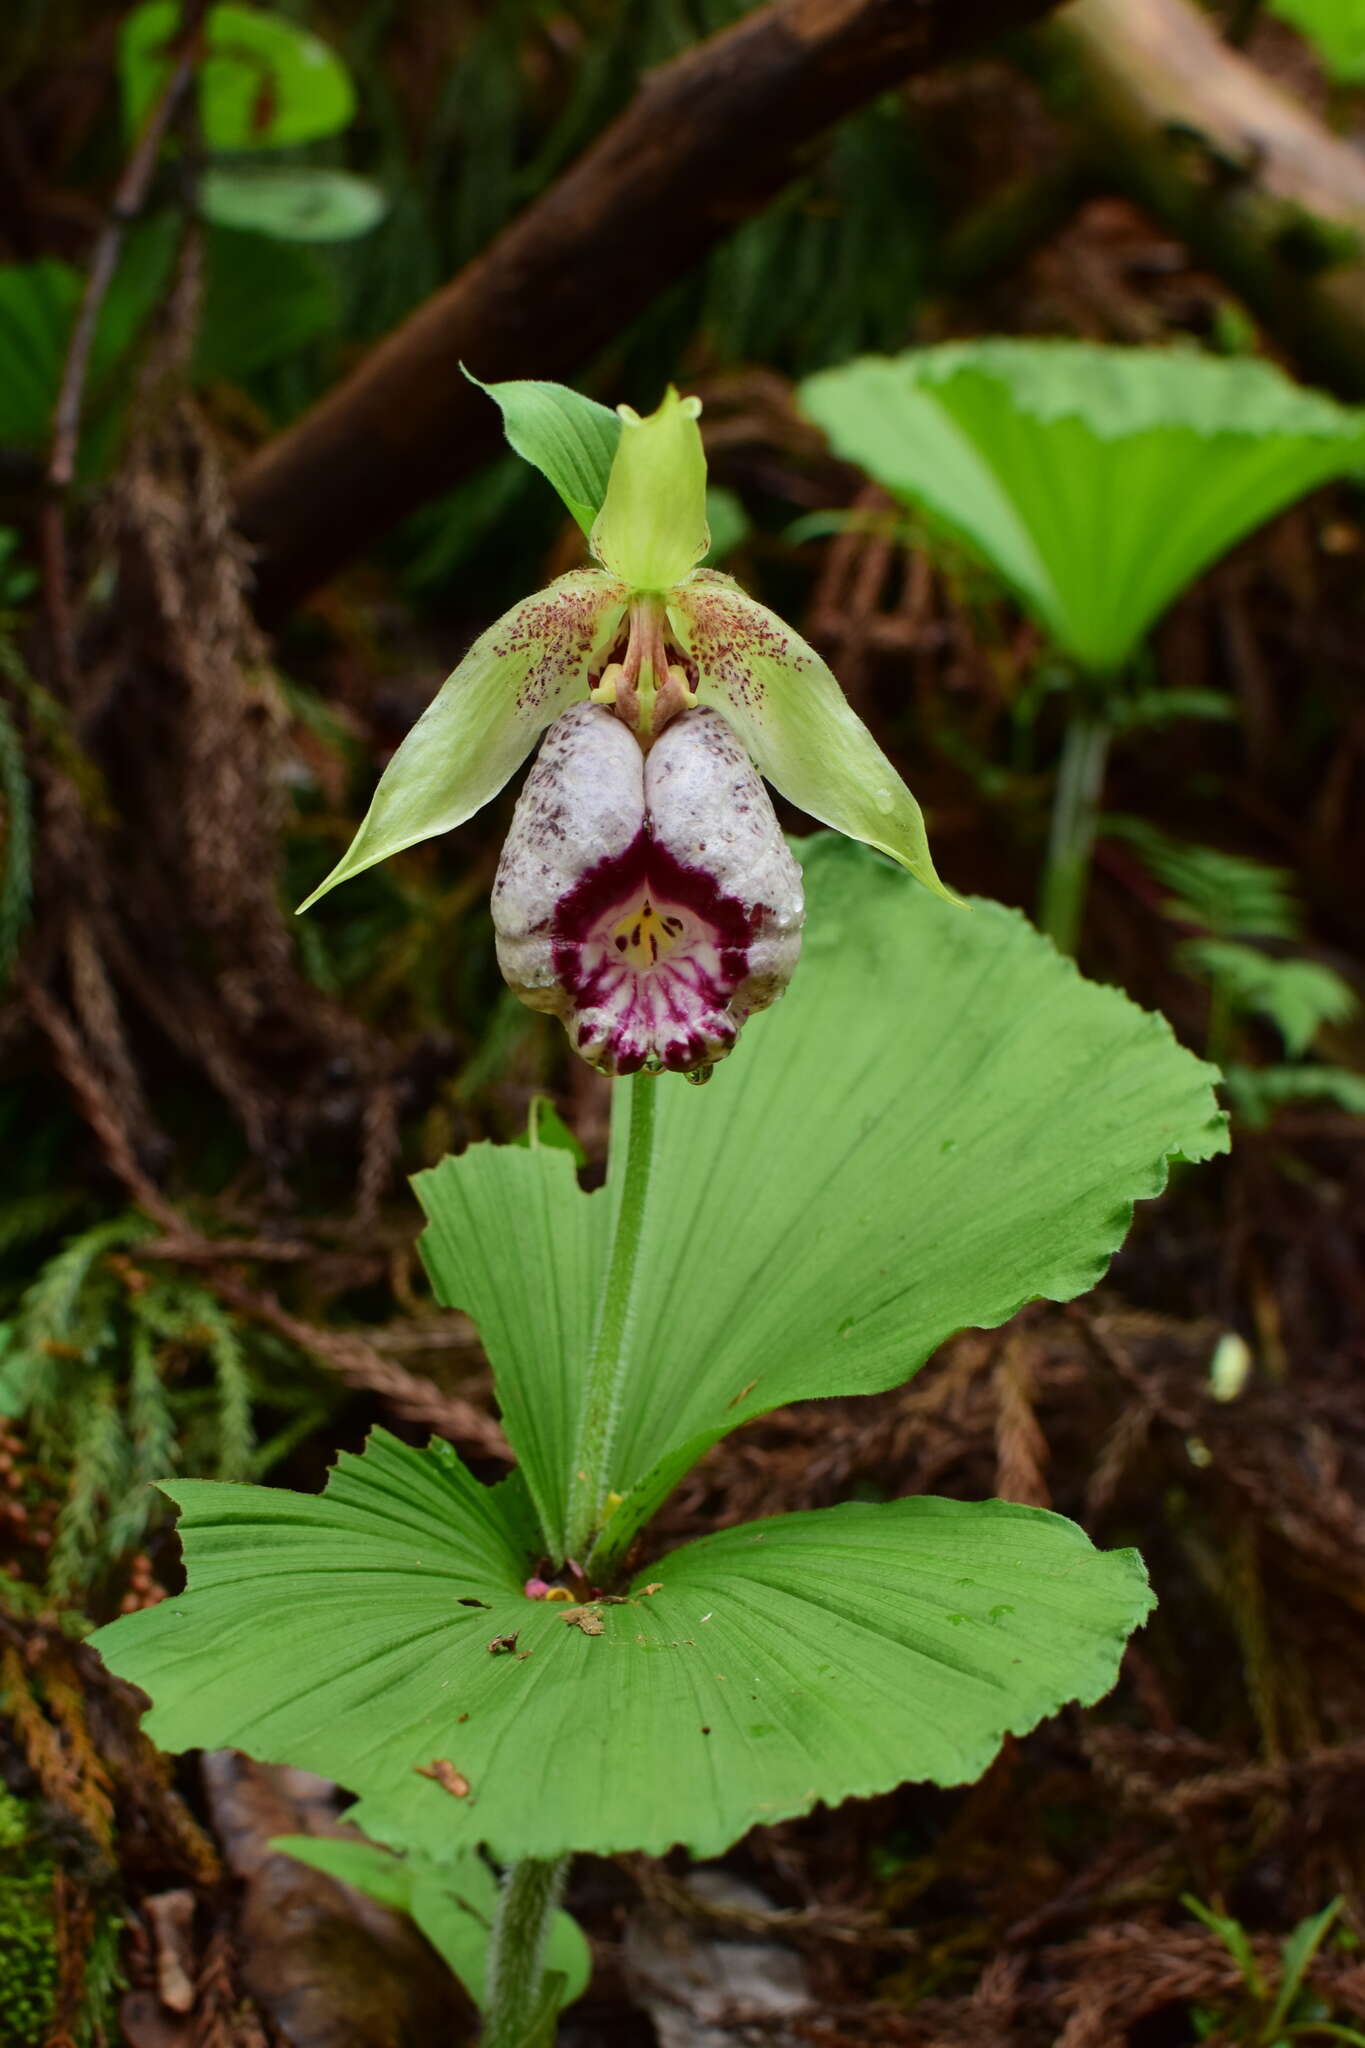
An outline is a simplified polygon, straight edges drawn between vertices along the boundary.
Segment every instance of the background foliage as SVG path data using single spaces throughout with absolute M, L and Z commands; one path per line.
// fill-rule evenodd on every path
M 235 1476 L 313 1490 L 376 1421 L 420 1443 L 434 1427 L 495 1478 L 506 1454 L 471 1325 L 425 1290 L 405 1177 L 476 1141 L 565 1137 L 600 1178 L 607 1108 L 546 1027 L 499 992 L 485 902 L 509 805 L 356 884 L 297 925 L 289 913 L 343 849 L 380 766 L 469 641 L 506 602 L 579 558 L 580 539 L 539 477 L 505 458 L 431 505 L 262 640 L 228 509 L 231 478 L 564 169 L 656 65 L 744 12 L 728 0 L 388 7 L 360 0 L 272 8 L 325 52 L 302 95 L 272 59 L 269 92 L 204 74 L 201 139 L 173 137 L 123 246 L 93 342 L 67 519 L 67 616 L 48 603 L 43 468 L 76 305 L 157 66 L 136 51 L 158 12 L 18 0 L 0 50 L 0 812 L 7 1183 L 0 1215 L 3 1770 L 18 1807 L 0 1847 L 0 1912 L 33 1969 L 19 2020 L 131 2040 L 170 1943 L 145 1901 L 188 1887 L 198 1902 L 186 1959 L 200 2039 L 243 2044 L 289 2009 L 260 1871 L 220 1890 L 213 1844 L 239 1841 L 244 1816 L 192 1770 L 172 1783 L 80 1641 L 90 1622 L 155 1603 L 181 1572 L 149 1475 Z M 1078 1516 L 1099 1546 L 1140 1546 L 1162 1601 L 1109 1707 L 1012 1744 L 977 1792 L 916 1788 L 753 1834 L 736 1864 L 767 1898 L 760 1934 L 797 1942 L 828 2041 L 1275 2039 L 1279 2028 L 1361 2025 L 1362 1852 L 1352 1816 L 1360 1734 L 1362 1214 L 1360 512 L 1349 393 L 1317 394 L 1298 360 L 1044 104 L 1042 43 L 890 92 L 836 128 L 798 183 L 662 296 L 584 376 L 598 399 L 652 405 L 669 376 L 701 390 L 730 568 L 809 633 L 927 804 L 941 867 L 958 889 L 1035 904 L 1077 678 L 993 563 L 884 466 L 892 438 L 830 447 L 808 394 L 849 359 L 1004 335 L 1200 353 L 1200 376 L 1266 386 L 1271 360 L 1342 443 L 1316 489 L 1187 585 L 1134 654 L 1118 706 L 1079 953 L 1086 972 L 1167 1013 L 1181 1042 L 1226 1067 L 1234 1151 L 1142 1223 L 1099 1294 L 945 1345 L 901 1393 L 774 1411 L 712 1449 L 671 1502 L 665 1538 L 850 1500 L 990 1495 Z M 1210 16 L 1355 147 L 1347 10 L 1276 3 Z M 737 1929 L 667 1871 L 599 1866 L 574 1900 L 610 1965 L 582 2010 L 583 2040 L 640 2038 L 642 1998 L 614 1974 L 641 1891 L 710 1937 Z M 1201 459 L 1125 507 L 1140 555 L 1206 502 Z M 1050 447 L 1024 466 L 1092 562 L 1080 598 L 1111 596 L 1095 516 L 1063 499 Z M 366 1952 L 365 1970 L 395 2011 L 418 1980 Z M 316 1974 L 352 2012 L 345 1933 Z M 1215 194 L 1249 174 L 1186 137 Z M 1251 524 L 1238 484 L 1218 544 Z M 343 1908 L 307 1892 L 308 1926 Z

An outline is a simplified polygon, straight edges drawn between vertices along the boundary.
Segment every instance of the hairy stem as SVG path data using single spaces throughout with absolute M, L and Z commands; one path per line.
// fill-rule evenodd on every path
M 620 1144 L 614 1136 L 608 1174 L 621 1170 L 623 1177 L 613 1239 L 587 1377 L 583 1406 L 574 1450 L 565 1543 L 566 1556 L 583 1561 L 602 1526 L 610 1484 L 610 1465 L 635 1313 L 638 1258 L 643 1239 L 654 1149 L 657 1081 L 652 1075 L 638 1074 L 631 1079 L 623 1164 L 619 1164 Z
M 567 1856 L 549 1861 L 525 1860 L 510 1867 L 504 1875 L 488 1955 L 486 2020 L 482 2038 L 483 2048 L 540 2048 L 554 2039 L 553 2018 L 547 2014 L 544 2032 L 535 2024 L 546 1999 L 542 1985 L 544 1957 L 553 1920 L 564 1888 L 570 1860 Z
M 1089 710 L 1079 707 L 1072 713 L 1065 736 L 1053 804 L 1048 851 L 1042 880 L 1039 923 L 1061 951 L 1071 956 L 1076 952 L 1082 924 L 1111 733 L 1109 723 Z

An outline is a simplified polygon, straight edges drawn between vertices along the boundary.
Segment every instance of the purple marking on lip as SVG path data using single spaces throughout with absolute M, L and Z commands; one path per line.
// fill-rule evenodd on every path
M 747 907 L 722 891 L 709 873 L 684 863 L 652 837 L 646 825 L 621 854 L 598 861 L 557 904 L 552 927 L 554 972 L 581 1014 L 575 1034 L 580 1050 L 596 1047 L 596 1056 L 621 1073 L 637 1071 L 653 1053 L 668 1067 L 684 1069 L 718 1057 L 732 1045 L 739 1029 L 727 1006 L 750 972 L 750 948 L 768 912 L 761 903 Z M 648 966 L 620 957 L 611 942 L 618 924 L 647 902 L 670 939 L 670 950 Z
M 645 826 L 623 852 L 591 866 L 555 908 L 554 929 L 556 967 L 572 965 L 569 949 L 589 938 L 612 910 L 648 896 L 651 901 L 684 905 L 713 930 L 725 973 L 742 978 L 747 950 L 761 925 L 764 906 L 746 907 L 720 890 L 713 877 L 702 869 L 684 864 L 653 838 Z
M 602 706 L 572 706 L 551 728 L 519 801 L 494 887 L 493 908 L 502 971 L 523 1002 L 562 1018 L 580 1055 L 606 1073 L 629 1073 L 647 1065 L 683 1072 L 715 1062 L 733 1048 L 746 1017 L 777 1000 L 797 963 L 803 910 L 799 875 L 753 766 L 720 715 L 701 706 L 676 716 L 645 755 L 631 730 Z

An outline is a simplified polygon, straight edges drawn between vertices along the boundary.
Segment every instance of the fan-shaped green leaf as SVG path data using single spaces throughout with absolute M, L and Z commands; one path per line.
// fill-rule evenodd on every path
M 1202 1158 L 1227 1146 L 1207 1067 L 1176 1045 L 1166 1024 L 1110 989 L 1090 984 L 1017 914 L 986 902 L 965 911 L 942 903 L 868 850 L 825 834 L 804 842 L 808 915 L 805 957 L 787 999 L 748 1025 L 744 1042 L 701 1092 L 659 1078 L 658 1135 L 612 1484 L 629 1498 L 608 1526 L 617 1550 L 705 1448 L 744 1421 L 789 1400 L 879 1390 L 907 1379 L 939 1343 L 966 1324 L 997 1325 L 1035 1296 L 1066 1299 L 1096 1282 L 1128 1229 L 1134 1201 L 1160 1193 L 1170 1156 Z M 494 1368 L 502 1412 L 547 1533 L 563 1529 L 566 1481 L 616 1192 L 581 1193 L 568 1154 L 477 1145 L 414 1182 L 430 1221 L 422 1249 L 441 1299 L 474 1315 Z
M 385 1907 L 409 1915 L 480 2008 L 485 2007 L 487 1950 L 498 1893 L 497 1879 L 480 1854 L 466 1852 L 444 1861 L 418 1853 L 399 1855 L 361 1838 L 307 1836 L 280 1837 L 270 1846 L 335 1879 L 359 1889 Z M 562 1976 L 561 2004 L 571 2003 L 584 1993 L 591 1973 L 591 1957 L 584 1934 L 570 1915 L 560 1910 L 553 1921 L 544 1966 Z
M 223 0 L 208 10 L 205 27 L 205 55 L 199 71 L 199 113 L 204 142 L 211 151 L 290 147 L 329 136 L 347 127 L 355 112 L 355 94 L 347 68 L 330 48 L 311 33 L 281 15 L 234 0 Z M 139 130 L 168 81 L 180 23 L 179 0 L 146 0 L 126 18 L 119 35 L 119 65 L 125 124 L 130 134 Z
M 973 547 L 1031 610 L 1067 654 L 1091 672 L 1110 672 L 1127 662 L 1161 612 L 1197 574 L 1273 513 L 1324 481 L 1365 464 L 1365 415 L 1296 386 L 1265 362 L 1213 358 L 1178 350 L 1108 348 L 1079 342 L 996 340 L 948 344 L 891 358 L 866 358 L 805 380 L 799 394 L 803 407 L 826 431 L 834 448 Z
M 384 194 L 370 182 L 349 173 L 320 167 L 255 167 L 206 170 L 200 182 L 198 200 L 201 213 L 222 228 L 251 231 L 282 241 L 317 243 L 352 239 L 370 231 L 384 215 L 387 203 Z
M 1152 1604 L 1134 1553 L 1099 1553 L 1063 1518 L 1011 1504 L 915 1499 L 784 1516 L 730 1530 L 677 1551 L 638 1575 L 621 1601 L 572 1608 L 523 1595 L 536 1544 L 515 1483 L 482 1490 L 444 1445 L 420 1452 L 377 1432 L 363 1457 L 343 1456 L 321 1498 L 212 1482 L 174 1482 L 190 1591 L 101 1630 L 97 1644 L 110 1666 L 152 1695 L 148 1732 L 166 1748 L 227 1744 L 326 1773 L 362 1795 L 353 1817 L 373 1836 L 440 1857 L 485 1840 L 500 1862 L 576 1849 L 719 1852 L 749 1827 L 918 1777 L 951 1784 L 976 1778 L 1008 1732 L 1022 1733 L 1069 1698 L 1092 1701 L 1113 1684 L 1124 1639 Z

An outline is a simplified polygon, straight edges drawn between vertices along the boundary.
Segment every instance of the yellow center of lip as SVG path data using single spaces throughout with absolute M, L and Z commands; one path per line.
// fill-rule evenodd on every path
M 667 959 L 685 937 L 686 926 L 682 917 L 657 909 L 647 896 L 613 926 L 609 935 L 612 952 L 634 970 L 648 969 Z

